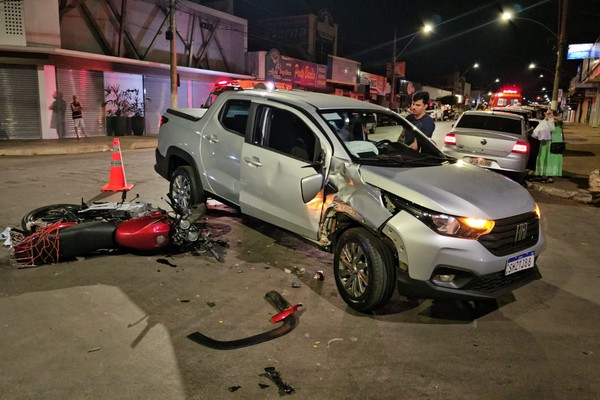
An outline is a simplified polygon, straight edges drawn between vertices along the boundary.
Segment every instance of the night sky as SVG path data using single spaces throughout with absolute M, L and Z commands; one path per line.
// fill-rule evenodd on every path
M 256 19 L 317 13 L 323 9 L 329 11 L 338 27 L 338 56 L 360 61 L 363 71 L 385 75 L 385 64 L 392 60 L 394 28 L 397 36 L 396 47 L 398 53 L 405 47 L 414 33 L 426 23 L 434 24 L 434 32 L 427 35 L 419 33 L 397 60 L 407 62 L 406 79 L 434 86 L 441 77 L 451 75 L 455 70 L 461 75 L 476 62 L 481 66 L 477 69 L 470 69 L 465 76 L 474 87 L 491 89 L 498 88 L 493 82 L 497 77 L 505 84 L 517 84 L 527 96 L 537 92 L 544 86 L 551 92 L 553 79 L 552 74 L 543 69 L 529 70 L 528 65 L 532 62 L 551 71 L 555 69 L 556 39 L 542 24 L 555 33 L 559 31 L 559 6 L 557 0 L 523 0 L 518 2 L 481 0 L 428 0 L 414 1 L 392 0 L 384 1 L 334 0 L 234 0 L 234 14 L 251 21 Z M 594 43 L 600 36 L 600 0 L 569 0 L 569 11 L 567 25 L 567 43 Z M 566 88 L 568 82 L 576 73 L 580 60 L 565 60 L 560 86 Z M 510 22 L 501 21 L 500 16 L 503 10 L 512 10 L 516 16 L 540 22 L 517 19 Z

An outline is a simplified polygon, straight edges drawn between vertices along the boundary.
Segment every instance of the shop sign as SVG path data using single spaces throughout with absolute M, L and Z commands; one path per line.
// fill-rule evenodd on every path
M 368 80 L 371 89 L 375 89 L 378 93 L 378 94 L 382 95 L 385 93 L 386 83 L 386 78 L 383 76 L 381 76 L 365 72 L 361 72 L 362 77 Z
M 290 57 L 282 55 L 277 49 L 272 49 L 267 53 L 267 57 L 265 62 L 266 74 L 266 80 L 272 80 L 281 82 L 292 83 L 293 81 L 293 71 L 294 73 L 293 59 Z
M 326 66 L 301 60 L 294 59 L 293 63 L 294 67 L 293 83 L 303 86 L 319 88 L 324 88 L 326 85 Z
M 356 85 L 360 68 L 360 63 L 356 61 L 330 55 L 328 63 L 328 78 L 333 82 L 352 85 Z

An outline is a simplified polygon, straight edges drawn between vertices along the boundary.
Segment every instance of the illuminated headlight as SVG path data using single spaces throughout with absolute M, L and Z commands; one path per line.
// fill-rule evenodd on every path
M 179 227 L 180 229 L 185 230 L 189 229 L 191 227 L 191 223 L 190 221 L 186 219 L 182 219 L 179 223 Z
M 412 203 L 410 203 L 392 194 L 382 191 L 382 198 L 385 206 L 393 215 L 402 210 L 407 211 L 428 226 L 429 228 L 442 235 L 470 239 L 476 239 L 483 235 L 490 233 L 495 226 L 495 222 L 491 220 L 469 217 L 462 217 L 433 212 L 422 208 Z
M 456 217 L 443 214 L 437 214 L 423 213 L 423 220 L 427 225 L 427 220 L 430 220 L 429 227 L 438 233 L 447 236 L 451 236 L 470 239 L 476 239 L 483 235 L 490 233 L 495 225 L 494 221 L 490 220 L 468 217 Z

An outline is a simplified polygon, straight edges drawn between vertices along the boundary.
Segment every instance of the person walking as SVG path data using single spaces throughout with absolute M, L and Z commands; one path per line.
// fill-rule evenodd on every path
M 563 142 L 562 122 L 561 118 L 557 116 L 556 111 L 548 109 L 545 114 L 545 118 L 534 131 L 534 135 L 539 139 L 540 143 L 539 151 L 536 161 L 535 175 L 539 177 L 542 183 L 554 183 L 553 177 L 562 176 L 562 165 L 563 163 L 562 154 L 556 154 L 551 152 L 551 144 L 554 142 Z
M 70 105 L 72 113 L 73 123 L 74 121 L 74 128 L 77 138 L 80 139 L 79 132 L 80 129 L 86 139 L 88 137 L 85 131 L 85 124 L 83 120 L 82 113 L 82 108 L 81 104 L 78 100 L 78 96 L 73 94 L 73 101 Z

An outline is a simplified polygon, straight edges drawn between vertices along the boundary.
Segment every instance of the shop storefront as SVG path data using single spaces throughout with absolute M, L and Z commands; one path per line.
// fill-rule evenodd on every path
M 19 51 L 14 49 L 9 53 L 5 51 L 0 59 L 0 81 L 3 89 L 0 95 L 0 106 L 3 111 L 0 121 L 0 139 L 50 139 L 75 137 L 70 107 L 73 95 L 77 95 L 82 107 L 86 133 L 90 136 L 157 135 L 160 116 L 170 104 L 170 69 L 168 65 L 94 54 L 55 49 L 29 48 Z M 178 107 L 200 107 L 206 99 L 214 83 L 221 79 L 247 79 L 251 76 L 184 67 L 178 67 L 179 80 L 178 93 Z

